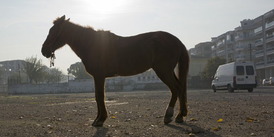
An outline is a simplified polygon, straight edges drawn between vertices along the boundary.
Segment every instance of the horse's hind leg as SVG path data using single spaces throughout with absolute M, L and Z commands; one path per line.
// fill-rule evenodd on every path
M 180 88 L 175 76 L 174 72 L 172 71 L 174 70 L 171 70 L 167 72 L 161 70 L 155 69 L 154 70 L 159 78 L 168 86 L 172 94 L 168 107 L 167 107 L 164 119 L 164 123 L 167 124 L 171 122 L 172 120 L 172 119 L 174 112 L 174 107 L 176 103 L 178 95 L 177 97 L 177 95 L 179 88 Z
M 176 116 L 176 120 L 174 120 L 178 123 L 182 123 L 183 121 L 183 117 L 187 115 L 187 110 L 186 99 L 187 101 L 186 92 L 186 87 L 187 89 L 186 85 L 187 87 L 186 78 L 182 83 L 181 87 L 180 85 L 180 90 L 178 94 L 179 101 L 180 103 L 180 107 L 178 115 Z

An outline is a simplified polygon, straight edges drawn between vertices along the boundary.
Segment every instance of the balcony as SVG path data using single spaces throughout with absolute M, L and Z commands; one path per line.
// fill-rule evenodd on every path
M 262 38 L 257 40 L 255 42 L 255 47 L 263 45 L 263 39 Z
M 259 50 L 255 51 L 255 57 L 258 58 L 264 56 L 264 50 Z
M 267 23 L 266 23 L 265 27 L 266 31 L 271 29 L 274 28 L 274 21 L 271 22 Z
M 230 48 L 228 49 L 227 50 L 228 55 L 229 54 L 233 53 L 233 55 L 235 51 L 233 50 L 235 49 Z
M 259 27 L 255 29 L 254 30 L 254 34 L 257 35 L 261 33 L 262 33 L 262 26 Z
M 231 40 L 227 40 L 226 43 L 226 44 L 230 45 L 228 44 L 233 44 L 235 42 Z
M 274 42 L 274 35 L 271 35 L 266 38 L 266 43 Z
M 244 49 L 244 47 L 236 47 L 235 50 L 238 51 L 243 51 Z
M 267 55 L 269 55 L 274 54 L 274 46 L 271 46 L 267 48 Z
M 217 54 L 217 56 L 225 56 L 225 50 L 220 50 L 216 52 Z
M 273 63 L 274 63 L 274 59 L 269 59 L 267 62 L 268 64 Z
M 217 43 L 217 48 L 220 48 L 225 46 L 225 44 L 223 43 Z
M 244 40 L 244 37 L 242 36 L 236 36 L 235 39 L 235 41 L 239 41 Z
M 248 49 L 249 49 L 249 45 L 244 45 L 243 44 L 235 46 L 235 50 L 238 51 L 242 51 Z
M 216 46 L 214 45 L 215 46 L 211 46 L 211 50 L 216 50 Z
M 264 63 L 263 59 L 262 61 L 256 61 L 255 63 L 256 65 L 260 65 L 264 64 Z
M 255 64 L 256 65 L 256 69 L 260 68 L 264 65 L 264 61 L 256 61 Z
M 235 57 L 236 61 L 242 61 L 246 59 L 246 56 L 241 54 L 240 55 L 236 55 Z

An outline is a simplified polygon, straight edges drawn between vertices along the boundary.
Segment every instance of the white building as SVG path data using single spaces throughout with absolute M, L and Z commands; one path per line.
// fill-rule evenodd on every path
M 233 31 L 229 31 L 219 36 L 211 38 L 213 43 L 214 43 L 212 47 L 212 57 L 217 56 L 225 58 L 227 62 L 238 61 L 254 61 L 256 66 L 257 73 L 259 81 L 265 78 L 274 77 L 274 9 L 254 19 L 246 19 L 240 22 L 242 26 L 236 27 Z
M 26 77 L 26 76 L 23 70 L 25 62 L 26 61 L 20 60 L 12 60 L 10 61 L 4 61 L 0 62 L 0 84 L 7 84 L 9 79 L 17 80 L 18 81 L 22 81 L 24 77 L 25 79 Z

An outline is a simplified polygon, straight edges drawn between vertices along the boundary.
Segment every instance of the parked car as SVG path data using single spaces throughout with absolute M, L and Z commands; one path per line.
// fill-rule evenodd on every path
M 262 84 L 264 86 L 274 85 L 274 77 L 270 77 L 269 79 L 263 79 Z
M 257 87 L 256 74 L 255 68 L 253 62 L 234 62 L 230 63 L 222 65 L 219 66 L 216 72 L 213 80 L 211 86 L 214 92 L 216 92 L 217 89 L 226 89 L 230 92 L 234 92 L 235 89 L 242 89 L 247 90 L 250 92 L 254 91 L 253 90 L 253 88 Z

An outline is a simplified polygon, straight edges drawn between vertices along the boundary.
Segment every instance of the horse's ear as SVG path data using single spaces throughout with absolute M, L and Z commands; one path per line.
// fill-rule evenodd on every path
M 65 20 L 65 15 L 64 15 L 59 19 L 61 20 Z
M 70 18 L 68 18 L 67 21 L 70 21 Z
M 65 21 L 65 15 L 64 15 L 61 17 L 56 19 L 53 23 L 56 25 L 61 23 Z

